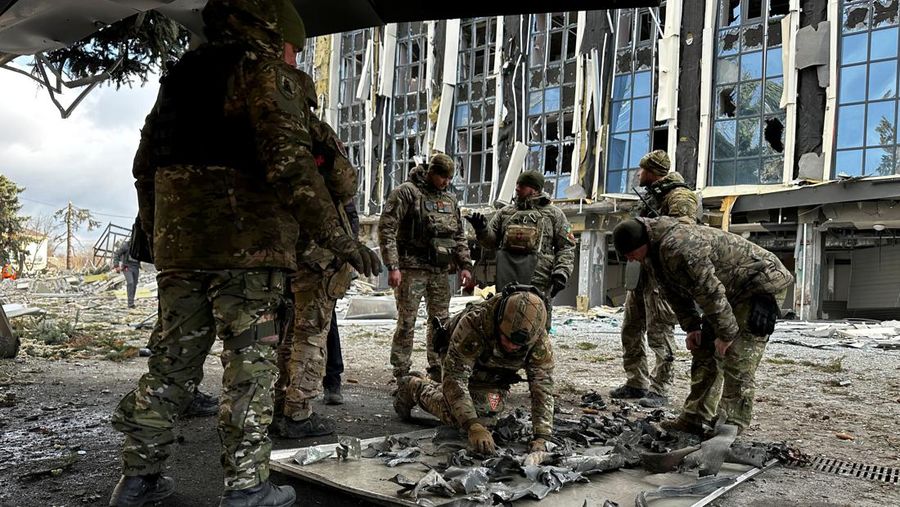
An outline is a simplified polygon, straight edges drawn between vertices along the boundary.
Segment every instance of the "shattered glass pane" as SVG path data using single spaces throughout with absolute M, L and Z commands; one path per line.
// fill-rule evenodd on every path
M 782 44 L 782 31 L 781 24 L 780 20 L 770 20 L 768 26 L 767 39 L 767 43 L 768 47 L 773 47 L 778 46 Z
M 528 115 L 536 114 L 540 114 L 542 112 L 543 108 L 542 104 L 543 100 L 543 94 L 540 90 L 538 91 L 534 91 L 529 94 L 529 104 Z
M 896 101 L 894 101 L 868 103 L 866 123 L 866 145 L 871 146 L 892 144 L 894 143 L 896 128 L 895 111 Z
M 765 113 L 773 113 L 781 110 L 780 104 L 783 88 L 783 80 L 780 78 L 773 78 L 765 81 L 765 90 L 763 98 Z
M 627 168 L 628 143 L 628 134 L 617 134 L 610 136 L 608 151 L 608 168 L 612 170 L 619 169 L 623 169 Z
M 741 0 L 720 0 L 720 26 L 723 27 L 740 25 L 741 20 Z
M 747 0 L 747 20 L 751 20 L 759 18 L 762 16 L 762 0 Z
M 635 52 L 636 69 L 637 71 L 650 69 L 652 66 L 653 55 L 652 46 L 645 46 L 638 48 Z
M 649 152 L 650 142 L 650 132 L 639 132 L 637 133 L 632 133 L 630 141 L 630 146 L 629 167 L 637 167 L 640 160 L 643 156 Z
M 860 105 L 844 106 L 839 107 L 838 112 L 837 148 L 847 148 L 863 146 L 865 105 L 861 104 Z
M 732 118 L 736 115 L 737 101 L 737 97 L 734 86 L 726 86 L 719 88 L 716 94 L 717 98 L 717 118 Z
M 762 169 L 760 173 L 760 183 L 764 184 L 775 183 L 780 183 L 782 180 L 784 161 L 783 163 L 783 157 L 776 157 L 774 158 L 770 158 L 764 159 Z
M 634 97 L 650 96 L 651 92 L 651 72 L 647 71 L 648 72 L 636 72 L 634 75 Z
M 549 66 L 546 70 L 547 85 L 556 85 L 560 84 L 561 73 L 559 67 L 555 66 Z
M 483 119 L 484 114 L 482 102 L 478 102 L 471 106 L 471 115 L 470 120 L 473 124 L 477 124 L 482 122 L 484 118 Z
M 575 100 L 575 87 L 571 85 L 565 85 L 562 90 L 563 91 L 562 102 L 564 104 L 574 104 Z
M 529 87 L 533 89 L 535 88 L 539 88 L 543 86 L 543 78 L 544 74 L 543 71 L 543 67 L 538 69 L 530 71 Z
M 740 159 L 737 161 L 735 173 L 735 184 L 757 184 L 759 181 L 759 173 L 761 165 L 761 160 L 756 158 L 751 159 Z
M 877 175 L 882 176 L 894 174 L 894 168 L 893 149 L 886 147 L 881 147 L 877 148 L 870 148 L 865 150 L 865 160 L 864 175 Z
M 532 38 L 532 45 L 529 51 L 530 65 L 533 67 L 543 65 L 546 51 L 546 36 L 545 31 L 541 30 L 535 32 Z
M 766 51 L 766 77 L 782 77 L 783 72 L 782 59 L 782 53 L 781 48 L 773 48 Z
M 738 81 L 739 75 L 738 57 L 736 56 L 719 58 L 717 62 L 717 75 L 716 82 L 721 84 L 734 82 Z
M 721 161 L 713 163 L 713 185 L 717 186 L 730 185 L 734 185 L 735 175 L 735 161 Z
M 743 53 L 741 56 L 741 80 L 745 80 L 758 79 L 762 77 L 762 52 L 755 52 L 751 53 Z
M 762 23 L 743 28 L 742 51 L 748 51 L 762 48 L 764 39 L 764 32 Z
M 740 44 L 740 29 L 731 29 L 729 30 L 723 30 L 719 32 L 718 56 L 726 56 L 735 55 L 739 52 Z
M 846 64 L 859 63 L 865 61 L 867 57 L 867 53 L 868 33 L 861 33 L 842 37 L 841 43 L 841 64 Z
M 878 100 L 896 97 L 897 59 L 880 62 L 870 64 L 869 69 L 869 73 L 870 77 L 869 81 L 868 100 Z
M 622 132 L 630 130 L 631 124 L 630 120 L 631 116 L 631 102 L 629 99 L 628 101 L 614 102 L 611 109 L 612 132 Z
M 895 28 L 873 31 L 871 35 L 871 51 L 870 60 L 877 60 L 897 57 L 898 33 L 898 28 Z
M 617 33 L 617 47 L 622 48 L 629 46 L 631 44 L 633 29 L 633 11 L 629 9 L 619 9 L 619 15 Z
M 616 56 L 616 74 L 623 74 L 630 73 L 632 70 L 633 52 L 629 49 L 625 49 L 618 52 Z
M 735 148 L 736 138 L 736 121 L 720 121 L 715 123 L 714 142 L 714 159 L 720 159 L 733 158 L 736 152 Z
M 565 83 L 575 83 L 576 79 L 577 65 L 575 61 L 569 61 L 564 64 L 563 81 Z
M 771 17 L 780 16 L 788 14 L 790 4 L 789 0 L 769 0 L 769 16 Z
M 769 117 L 764 120 L 764 125 L 763 138 L 765 142 L 763 150 L 765 155 L 781 154 L 784 150 L 784 138 L 785 132 L 784 123 L 785 119 L 782 115 L 777 117 Z
M 632 130 L 641 130 L 650 128 L 651 116 L 651 98 L 647 98 L 637 99 L 633 100 L 633 105 Z
M 851 5 L 844 8 L 843 15 L 843 33 L 853 32 L 868 29 L 868 22 L 869 10 L 867 5 L 864 2 L 863 4 Z
M 739 90 L 740 102 L 738 114 L 740 116 L 759 115 L 760 107 L 762 86 L 760 81 L 749 82 L 741 83 Z
M 615 76 L 613 84 L 613 100 L 618 100 L 631 97 L 632 81 L 632 74 L 630 74 Z
M 751 118 L 753 119 L 738 120 L 737 129 L 737 153 L 738 157 L 758 156 L 760 154 L 761 142 L 760 122 L 758 118 Z
M 529 141 L 531 142 L 540 143 L 544 136 L 543 130 L 544 124 L 544 116 L 538 116 L 536 117 L 530 118 L 529 123 L 530 127 L 529 132 Z
M 863 164 L 863 150 L 846 150 L 837 152 L 834 174 L 844 173 L 853 176 L 858 176 L 862 174 Z
M 896 25 L 898 21 L 898 0 L 875 0 L 873 3 L 873 28 L 891 25 Z

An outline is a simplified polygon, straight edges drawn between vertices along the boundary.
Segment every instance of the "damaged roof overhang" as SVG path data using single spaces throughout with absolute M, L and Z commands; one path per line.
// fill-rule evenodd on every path
M 877 178 L 838 180 L 803 187 L 786 189 L 782 191 L 755 195 L 745 195 L 738 198 L 731 211 L 733 213 L 771 209 L 816 206 L 821 204 L 875 200 L 900 200 L 900 177 L 881 177 Z
M 0 0 L 0 53 L 23 55 L 61 48 L 87 37 L 104 26 L 138 13 L 154 9 L 180 22 L 193 31 L 199 31 L 202 25 L 199 14 L 206 0 L 79 0 L 75 2 L 61 2 L 57 0 Z M 642 7 L 659 5 L 659 0 L 560 0 L 550 3 L 543 0 L 521 0 L 517 2 L 486 2 L 482 0 L 461 0 L 453 2 L 424 2 L 418 0 L 332 0 L 325 2 L 318 0 L 293 0 L 305 21 L 308 36 L 315 36 L 399 22 L 547 12 L 549 7 L 558 12 L 567 11 Z

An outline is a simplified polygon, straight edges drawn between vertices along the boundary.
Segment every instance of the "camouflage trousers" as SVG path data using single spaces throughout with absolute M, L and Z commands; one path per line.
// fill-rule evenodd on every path
M 425 270 L 407 269 L 402 271 L 401 285 L 394 290 L 398 314 L 398 320 L 392 343 L 390 359 L 394 376 L 399 378 L 408 374 L 411 368 L 411 357 L 414 339 L 414 329 L 420 301 L 425 297 L 428 321 L 435 317 L 444 322 L 449 316 L 450 287 L 447 272 L 433 272 Z M 432 328 L 426 324 L 426 351 L 429 373 L 440 372 L 440 358 L 434 349 Z
M 751 304 L 748 300 L 731 305 L 740 328 L 740 333 L 726 352 L 724 358 L 717 357 L 714 344 L 716 338 L 710 324 L 704 320 L 701 331 L 702 335 L 700 347 L 692 352 L 691 379 L 691 389 L 685 401 L 683 414 L 686 418 L 701 422 L 714 422 L 720 413 L 725 415 L 727 423 L 736 425 L 743 430 L 750 424 L 755 394 L 755 374 L 768 342 L 768 336 L 755 336 L 747 328 Z M 775 299 L 780 303 L 785 299 L 782 294 Z
M 671 308 L 661 296 L 653 281 L 645 281 L 648 272 L 644 271 L 641 281 L 636 288 L 626 294 L 625 309 L 621 333 L 621 338 L 623 349 L 623 365 L 626 376 L 626 385 L 640 389 L 647 389 L 665 396 L 672 384 L 674 377 L 674 352 L 676 348 L 674 337 L 673 328 L 677 321 Z M 647 348 L 651 351 L 655 359 L 655 364 L 651 372 L 649 366 Z
M 217 336 L 223 339 L 223 390 L 219 412 L 218 431 L 223 447 L 221 459 L 224 470 L 224 484 L 226 491 L 249 488 L 268 479 L 271 444 L 266 433 L 272 418 L 272 390 L 277 372 L 274 345 L 278 342 L 274 319 L 282 298 L 285 277 L 280 271 L 235 269 L 210 271 L 188 270 L 164 270 L 158 275 L 161 333 L 150 342 L 152 354 L 148 362 L 148 372 L 141 377 L 136 388 L 121 400 L 112 417 L 112 425 L 126 436 L 123 451 L 123 475 L 130 476 L 161 473 L 175 437 L 172 431 L 175 419 L 190 402 L 203 374 L 203 364 Z
M 275 412 L 298 421 L 309 418 L 312 413 L 311 402 L 320 392 L 327 359 L 326 345 L 336 300 L 327 293 L 324 281 L 326 277 L 319 274 L 303 272 L 300 276 L 295 277 L 291 285 L 294 301 L 293 325 L 289 325 L 287 332 L 278 349 L 279 378 L 276 384 L 275 399 Z
M 419 407 L 438 418 L 446 425 L 458 427 L 463 423 L 453 417 L 451 403 L 444 397 L 442 385 L 429 379 L 422 379 L 414 378 L 407 385 L 411 397 Z M 507 388 L 476 385 L 469 384 L 469 391 L 475 410 L 480 422 L 485 425 L 493 425 L 505 407 L 509 392 Z

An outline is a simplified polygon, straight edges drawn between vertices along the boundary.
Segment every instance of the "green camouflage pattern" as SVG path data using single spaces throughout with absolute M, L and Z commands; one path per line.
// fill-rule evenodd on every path
M 478 241 L 484 248 L 492 250 L 502 248 L 505 233 L 509 225 L 521 223 L 536 223 L 541 231 L 540 247 L 537 253 L 537 262 L 532 279 L 529 283 L 545 294 L 549 289 L 552 274 L 562 275 L 567 281 L 574 268 L 576 242 L 570 224 L 562 211 L 551 203 L 550 196 L 542 192 L 540 195 L 525 199 L 518 199 L 502 208 L 491 217 L 487 227 L 478 233 Z
M 456 197 L 450 192 L 437 190 L 426 181 L 426 168 L 420 165 L 410 171 L 408 180 L 392 191 L 387 199 L 384 209 L 380 218 L 378 231 L 381 256 L 385 266 L 399 266 L 400 270 L 417 269 L 446 273 L 447 269 L 433 266 L 428 261 L 427 247 L 423 243 L 431 238 L 421 237 L 422 233 L 414 223 L 433 223 L 435 228 L 455 242 L 453 265 L 450 269 L 471 269 L 472 263 L 459 211 Z M 426 213 L 422 204 L 425 201 L 440 202 L 450 209 L 448 213 Z
M 471 305 L 465 309 L 461 317 L 453 319 L 449 347 L 443 359 L 443 373 L 441 389 L 445 402 L 457 425 L 465 428 L 474 419 L 485 416 L 484 407 L 480 402 L 476 404 L 475 399 L 481 397 L 472 392 L 503 392 L 502 398 L 494 398 L 494 411 L 499 411 L 497 403 L 502 403 L 511 383 L 518 377 L 518 370 L 525 369 L 531 397 L 533 431 L 537 435 L 551 435 L 554 409 L 554 390 L 553 377 L 554 361 L 550 339 L 542 325 L 536 327 L 540 335 L 537 340 L 513 353 L 506 352 L 500 347 L 496 314 L 503 297 L 494 297 L 489 300 Z M 483 412 L 477 411 L 480 405 Z
M 424 296 L 428 317 L 426 322 L 431 322 L 432 318 L 439 318 L 442 322 L 449 317 L 450 287 L 447 273 L 436 273 L 429 270 L 407 269 L 402 271 L 401 285 L 394 289 L 398 319 L 391 346 L 390 360 L 395 378 L 408 375 L 411 368 L 415 324 L 420 303 Z M 440 371 L 440 359 L 434 349 L 434 339 L 432 326 L 426 325 L 426 354 L 429 371 Z
M 644 155 L 640 160 L 638 164 L 640 168 L 661 176 L 665 176 L 669 171 L 671 164 L 667 152 L 664 150 L 655 150 Z
M 677 172 L 670 172 L 664 177 L 649 185 L 646 196 L 661 215 L 678 218 L 683 217 L 689 222 L 694 223 L 698 217 L 699 201 L 697 195 L 687 187 L 677 187 L 669 190 L 661 200 L 657 199 L 654 190 L 662 190 L 673 184 L 683 184 L 686 180 Z M 651 212 L 642 201 L 638 215 L 645 217 L 651 216 Z
M 422 409 L 438 418 L 445 425 L 461 427 L 454 415 L 450 404 L 445 401 L 442 384 L 429 379 L 410 377 L 408 382 L 401 387 L 409 390 L 409 397 Z M 492 426 L 505 408 L 509 393 L 508 388 L 470 385 L 469 392 L 477 417 L 478 422 L 486 426 Z
M 123 450 L 123 473 L 128 476 L 161 473 L 176 437 L 173 431 L 175 419 L 190 403 L 203 375 L 203 364 L 217 336 L 224 340 L 222 391 L 220 406 L 218 432 L 223 445 L 222 459 L 225 490 L 244 490 L 268 479 L 268 464 L 271 445 L 266 431 L 272 419 L 272 391 L 277 373 L 274 347 L 277 343 L 277 335 L 258 336 L 250 345 L 236 349 L 228 343 L 251 329 L 269 323 L 274 319 L 284 288 L 284 275 L 277 270 L 162 270 L 158 276 L 161 331 L 149 344 L 152 354 L 148 362 L 148 372 L 141 377 L 136 388 L 121 400 L 112 417 L 112 426 L 126 435 Z
M 666 397 L 674 379 L 674 353 L 677 348 L 674 337 L 673 328 L 677 321 L 671 308 L 661 296 L 654 280 L 645 271 L 637 287 L 626 294 L 624 317 L 621 332 L 623 351 L 623 364 L 626 375 L 626 385 L 640 389 L 648 389 Z M 650 371 L 645 343 L 655 358 L 654 368 Z

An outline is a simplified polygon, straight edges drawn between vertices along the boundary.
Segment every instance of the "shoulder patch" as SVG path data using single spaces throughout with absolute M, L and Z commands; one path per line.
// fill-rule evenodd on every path
M 291 76 L 285 69 L 277 68 L 276 73 L 276 81 L 277 89 L 284 99 L 292 101 L 297 99 L 300 88 L 300 83 Z

